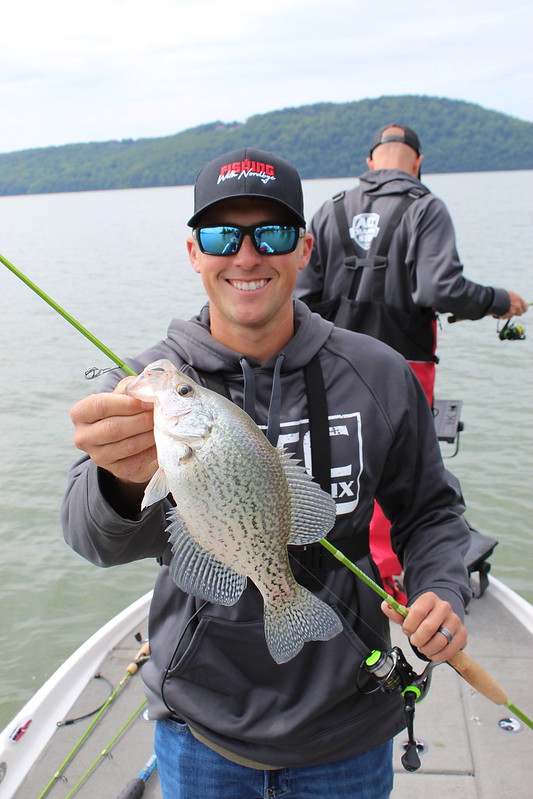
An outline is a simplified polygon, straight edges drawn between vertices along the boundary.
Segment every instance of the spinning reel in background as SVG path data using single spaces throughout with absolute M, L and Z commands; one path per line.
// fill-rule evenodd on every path
M 513 318 L 508 318 L 502 328 L 501 325 L 502 320 L 498 319 L 496 331 L 499 339 L 503 341 L 522 340 L 526 339 L 525 330 L 525 326 L 523 322 L 519 321 L 514 321 Z M 451 314 L 448 318 L 448 322 L 452 324 L 463 320 Z M 529 303 L 531 306 L 533 303 Z
M 512 317 L 505 322 L 504 326 L 500 328 L 500 321 L 498 321 L 497 328 L 497 334 L 500 340 L 504 341 L 507 340 L 522 340 L 526 339 L 524 323 L 519 321 L 513 322 Z

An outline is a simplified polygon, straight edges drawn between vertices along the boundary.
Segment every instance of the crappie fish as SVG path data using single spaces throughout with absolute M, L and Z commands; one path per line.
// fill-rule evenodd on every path
M 228 399 L 197 384 L 167 360 L 158 360 L 149 365 L 125 388 L 128 395 L 154 403 L 154 430 L 159 468 L 146 489 L 142 506 L 146 507 L 172 494 L 177 506 L 168 514 L 171 522 L 168 528 L 173 555 L 169 568 L 172 579 L 182 590 L 211 602 L 227 605 L 236 603 L 250 578 L 263 596 L 265 637 L 270 652 L 277 663 L 287 662 L 299 652 L 307 640 L 330 640 L 342 630 L 341 621 L 332 608 L 297 583 L 290 568 L 287 544 L 305 545 L 316 541 L 326 535 L 335 522 L 335 501 L 313 481 L 302 466 L 287 453 L 271 445 L 252 419 Z

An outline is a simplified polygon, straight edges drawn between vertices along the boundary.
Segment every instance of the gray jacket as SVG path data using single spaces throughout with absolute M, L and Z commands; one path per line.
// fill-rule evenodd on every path
M 364 694 L 357 688 L 358 669 L 370 649 L 389 647 L 388 621 L 380 611 L 380 599 L 344 567 L 323 573 L 317 595 L 337 609 L 345 630 L 329 642 L 311 642 L 290 662 L 278 666 L 269 655 L 264 639 L 262 598 L 252 583 L 233 607 L 206 604 L 175 587 L 168 574 L 169 549 L 166 532 L 169 498 L 145 510 L 133 519 L 121 518 L 102 492 L 102 473 L 86 456 L 73 465 L 62 511 L 65 538 L 72 548 L 98 566 L 112 566 L 143 558 L 159 558 L 162 562 L 151 606 L 149 628 L 152 658 L 142 669 L 152 718 L 179 717 L 206 740 L 240 758 L 281 768 L 336 760 L 365 751 L 388 740 L 404 726 L 402 699 L 379 692 Z M 468 544 L 468 529 L 461 515 L 464 506 L 457 482 L 443 467 L 429 406 L 415 377 L 401 356 L 377 340 L 337 328 L 297 301 L 295 305 L 296 334 L 283 351 L 280 379 L 279 441 L 305 463 L 309 462 L 309 420 L 302 368 L 318 351 L 327 391 L 331 457 L 331 489 L 338 506 L 338 522 L 329 537 L 366 536 L 375 495 L 392 522 L 393 545 L 405 567 L 406 589 L 411 600 L 430 589 L 449 601 L 461 618 L 470 593 L 462 555 Z M 154 359 L 167 358 L 196 378 L 196 370 L 223 373 L 233 400 L 243 406 L 243 373 L 239 355 L 214 341 L 209 332 L 208 307 L 191 321 L 173 320 L 165 340 L 128 363 L 138 371 Z M 259 425 L 266 425 L 277 357 L 262 365 L 248 358 L 255 373 L 255 417 Z M 380 579 L 368 554 L 357 562 L 373 579 Z M 295 565 L 295 577 L 304 582 L 307 576 Z M 105 388 L 111 390 L 117 377 L 108 380 Z
M 374 170 L 361 175 L 356 186 L 345 193 L 344 202 L 351 238 L 354 242 L 354 253 L 363 258 L 369 251 L 373 234 L 386 228 L 388 219 L 399 198 L 411 190 L 427 191 L 407 208 L 391 238 L 384 275 L 384 302 L 408 332 L 410 325 L 415 339 L 424 334 L 417 331 L 417 317 L 430 318 L 432 310 L 452 313 L 461 318 L 477 319 L 487 314 L 501 315 L 509 310 L 510 300 L 507 290 L 484 286 L 466 279 L 457 252 L 453 224 L 445 204 L 414 177 L 400 170 Z M 310 263 L 299 275 L 295 295 L 314 308 L 317 303 L 338 299 L 346 292 L 351 272 L 345 266 L 345 255 L 336 223 L 333 200 L 327 200 L 315 214 L 309 227 L 315 241 Z M 361 269 L 354 299 L 359 305 L 368 304 L 364 321 L 350 328 L 372 334 L 396 348 L 393 336 L 380 333 L 379 320 L 370 318 L 381 310 L 372 304 L 374 286 L 372 269 Z M 365 214 L 376 215 L 369 219 Z

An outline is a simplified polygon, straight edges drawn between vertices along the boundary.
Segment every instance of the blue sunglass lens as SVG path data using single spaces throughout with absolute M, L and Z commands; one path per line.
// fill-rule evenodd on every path
M 284 254 L 294 250 L 299 236 L 299 229 L 293 226 L 275 225 L 261 225 L 249 227 L 218 226 L 199 228 L 196 233 L 202 252 L 213 255 L 233 255 L 238 251 L 244 235 L 248 233 L 252 236 L 252 240 L 257 251 L 263 254 Z
M 200 228 L 198 231 L 198 238 L 201 248 L 205 253 L 215 255 L 231 255 L 237 252 L 241 241 L 242 235 L 238 229 L 222 226 L 216 227 Z
M 298 233 L 296 228 L 289 226 L 272 225 L 270 226 L 262 226 L 255 229 L 254 234 L 255 245 L 259 252 L 272 254 L 277 253 L 287 253 L 293 250 L 295 246 Z

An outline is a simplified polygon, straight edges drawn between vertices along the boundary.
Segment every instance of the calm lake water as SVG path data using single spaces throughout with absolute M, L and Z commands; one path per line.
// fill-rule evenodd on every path
M 110 365 L 104 356 L 0 263 L 0 421 L 2 436 L 0 467 L 0 650 L 0 728 L 70 653 L 111 616 L 152 587 L 157 568 L 151 561 L 103 570 L 86 563 L 65 545 L 59 527 L 59 506 L 66 482 L 66 469 L 78 454 L 73 445 L 69 408 L 81 396 L 98 390 L 98 383 L 84 380 L 86 367 Z M 0 252 L 121 357 L 133 355 L 164 336 L 169 319 L 194 315 L 206 299 L 199 279 L 189 266 L 184 243 L 192 202 L 192 187 L 166 188 L 0 198 Z M 532 602 L 533 540 L 531 532 L 533 476 L 531 409 L 533 405 L 533 309 L 525 319 L 526 341 L 500 342 L 493 319 L 449 325 L 444 317 L 439 338 L 437 396 L 463 400 L 464 425 L 459 454 L 446 464 L 461 478 L 471 524 L 500 541 L 493 558 L 493 573 Z M 456 226 L 459 248 L 467 276 L 482 283 L 514 289 L 533 302 L 533 172 L 497 172 L 424 176 L 425 183 L 448 204 Z M 354 182 L 352 178 L 304 182 L 308 218 L 325 199 Z

